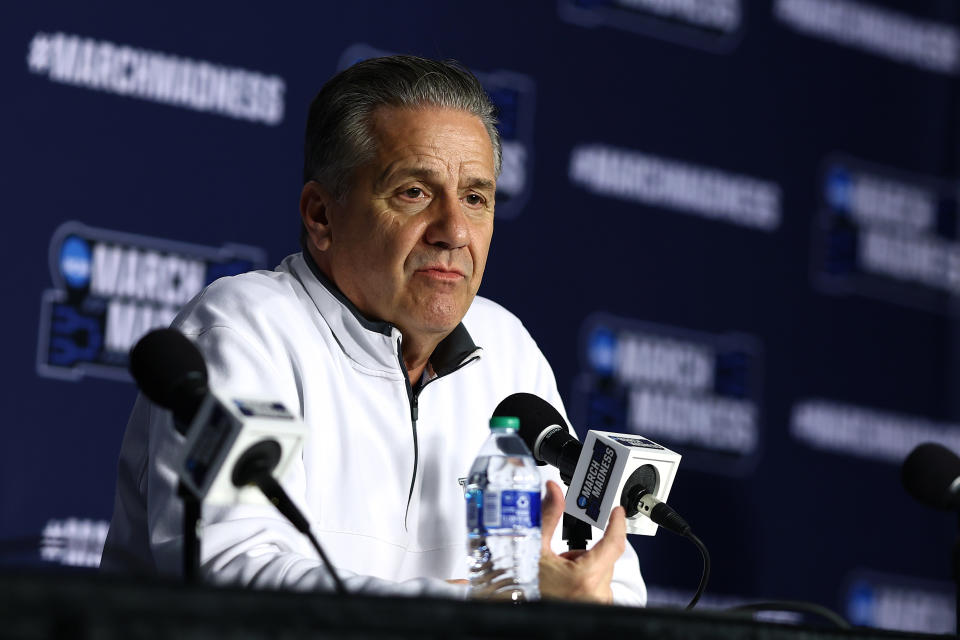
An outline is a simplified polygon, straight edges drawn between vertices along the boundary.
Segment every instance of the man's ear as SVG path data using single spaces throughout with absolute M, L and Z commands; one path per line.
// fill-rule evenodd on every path
M 302 222 L 306 231 L 306 240 L 310 247 L 321 252 L 328 250 L 332 242 L 332 234 L 329 219 L 330 206 L 335 202 L 331 195 L 317 181 L 309 181 L 303 187 L 299 204 Z

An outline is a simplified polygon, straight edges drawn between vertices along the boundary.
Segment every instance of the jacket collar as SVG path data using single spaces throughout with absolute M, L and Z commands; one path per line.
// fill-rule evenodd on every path
M 398 329 L 389 322 L 371 319 L 363 315 L 329 277 L 320 270 L 305 246 L 299 255 L 291 256 L 293 271 L 299 278 L 349 356 L 368 367 L 374 363 L 366 362 L 372 355 L 378 367 L 398 372 L 400 340 L 401 335 Z M 430 365 L 437 377 L 445 375 L 456 369 L 480 350 L 463 324 L 459 323 L 437 346 L 429 358 Z M 334 314 L 340 322 L 332 322 L 318 298 L 322 294 L 336 301 L 339 312 Z M 301 263 L 312 278 L 297 272 Z M 315 284 L 320 284 L 319 291 Z
M 437 377 L 446 375 L 459 367 L 467 359 L 477 353 L 480 349 L 474 342 L 464 325 L 460 323 L 436 347 L 429 360 L 431 366 Z

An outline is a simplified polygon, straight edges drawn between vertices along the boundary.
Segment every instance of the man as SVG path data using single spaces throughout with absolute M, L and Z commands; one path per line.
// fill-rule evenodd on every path
M 216 281 L 187 306 L 173 323 L 204 351 L 213 388 L 278 398 L 300 412 L 310 432 L 301 459 L 282 478 L 349 588 L 366 592 L 465 595 L 465 508 L 461 482 L 487 434 L 487 420 L 501 399 L 520 390 L 535 393 L 562 409 L 551 368 L 519 321 L 500 306 L 477 296 L 492 234 L 496 183 L 502 157 L 491 104 L 474 76 L 455 65 L 402 56 L 363 61 L 329 80 L 311 105 L 306 134 L 304 180 L 300 203 L 303 252 L 289 257 L 273 272 L 255 272 Z M 122 448 L 115 511 L 104 552 L 103 567 L 175 574 L 180 564 L 180 510 L 171 463 L 182 442 L 168 415 L 141 397 L 135 407 Z M 331 580 L 306 541 L 269 506 L 205 508 L 201 570 L 210 580 L 270 587 L 329 588 Z M 558 555 L 551 548 L 563 549 L 555 532 L 562 508 L 562 492 L 549 482 L 544 506 L 541 590 L 544 596 L 643 605 L 646 595 L 634 552 L 625 541 L 622 509 L 612 518 L 607 533 L 591 551 Z M 556 471 L 544 471 L 544 478 L 557 479 Z

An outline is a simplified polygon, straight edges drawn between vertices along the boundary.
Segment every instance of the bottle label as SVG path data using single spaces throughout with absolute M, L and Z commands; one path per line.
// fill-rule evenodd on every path
M 541 505 L 539 492 L 508 490 L 498 492 L 488 490 L 484 496 L 482 510 L 482 520 L 485 528 L 496 528 L 519 527 L 532 528 L 540 526 Z

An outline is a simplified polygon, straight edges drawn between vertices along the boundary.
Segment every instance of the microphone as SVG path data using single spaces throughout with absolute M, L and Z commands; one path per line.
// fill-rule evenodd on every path
M 132 349 L 130 355 L 130 371 L 142 392 L 153 402 L 173 412 L 175 429 L 186 436 L 186 443 L 176 465 L 180 480 L 200 500 L 215 504 L 262 503 L 259 493 L 243 490 L 264 475 L 280 475 L 301 449 L 306 429 L 280 402 L 266 399 L 222 395 L 209 389 L 206 363 L 198 348 L 180 332 L 174 329 L 158 329 L 147 334 Z M 276 495 L 266 495 L 267 499 L 274 503 L 286 501 Z
M 153 402 L 173 412 L 175 429 L 187 437 L 182 452 L 175 464 L 180 482 L 189 492 L 193 501 L 229 505 L 240 503 L 270 503 L 300 531 L 308 537 L 328 570 L 338 593 L 346 593 L 342 582 L 310 529 L 309 522 L 289 497 L 277 479 L 300 453 L 306 434 L 306 426 L 277 400 L 222 394 L 209 389 L 206 362 L 197 347 L 176 329 L 158 329 L 147 334 L 132 349 L 130 355 L 130 371 L 142 392 Z
M 568 485 L 564 510 L 566 514 L 600 529 L 605 529 L 612 509 L 618 504 L 625 508 L 628 533 L 654 536 L 659 525 L 690 540 L 700 552 L 703 560 L 703 572 L 696 592 L 686 608 L 691 610 L 702 596 L 710 576 L 710 557 L 707 548 L 686 523 L 666 502 L 681 456 L 645 438 L 617 433 L 589 430 L 583 445 L 569 433 L 569 428 L 559 411 L 542 398 L 530 393 L 515 393 L 504 399 L 493 412 L 493 416 L 516 416 L 520 421 L 518 432 L 539 465 L 549 464 L 559 469 L 561 477 Z
M 549 464 L 558 468 L 562 479 L 568 486 L 574 474 L 582 447 L 581 443 L 569 433 L 569 429 L 562 415 L 550 404 L 538 396 L 528 393 L 515 393 L 502 400 L 494 411 L 493 416 L 516 416 L 520 422 L 518 433 L 527 445 L 539 466 Z
M 518 433 L 531 451 L 538 464 L 549 464 L 558 468 L 562 479 L 569 485 L 564 512 L 601 529 L 605 528 L 611 511 L 618 504 L 626 509 L 628 534 L 656 535 L 657 525 L 687 537 L 691 527 L 666 503 L 681 456 L 645 438 L 617 433 L 589 430 L 583 444 L 570 434 L 568 425 L 558 410 L 540 397 L 529 393 L 515 393 L 503 400 L 494 411 L 493 416 L 517 416 L 521 422 Z
M 946 510 L 960 510 L 960 457 L 942 445 L 934 443 L 924 443 L 917 446 L 908 456 L 904 462 L 901 471 L 902 484 L 910 495 L 921 503 L 934 508 Z
M 139 340 L 129 353 L 129 370 L 141 391 L 154 403 L 173 412 L 176 430 L 184 435 L 208 392 L 208 375 L 205 361 L 196 346 L 175 329 L 166 328 L 152 331 Z

